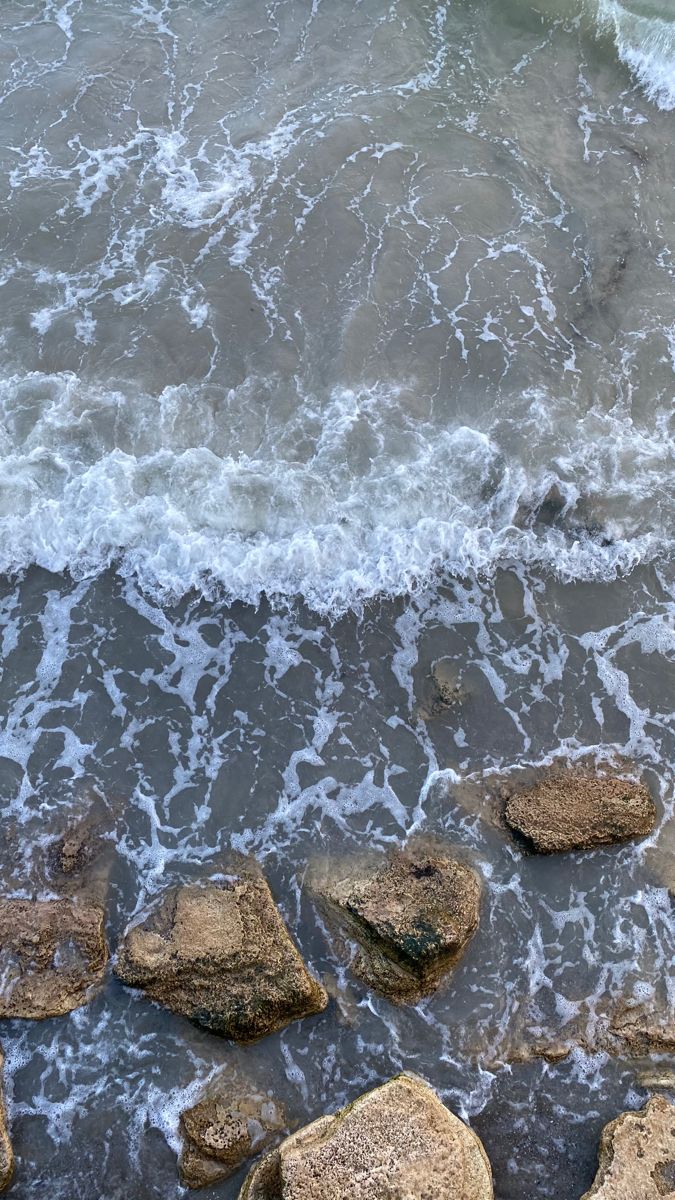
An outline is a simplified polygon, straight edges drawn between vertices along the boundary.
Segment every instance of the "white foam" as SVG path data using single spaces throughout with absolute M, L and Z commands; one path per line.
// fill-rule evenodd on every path
M 206 181 L 200 179 L 196 166 L 184 152 L 186 138 L 176 131 L 162 131 L 155 134 L 157 148 L 154 161 L 157 172 L 165 179 L 162 198 L 167 210 L 176 221 L 189 227 L 197 227 L 203 224 L 209 224 L 227 215 L 237 195 L 253 186 L 253 180 L 248 159 L 244 156 L 237 156 L 233 153 L 219 163 L 216 174 Z
M 665 111 L 675 111 L 675 12 L 669 0 L 647 4 L 642 0 L 597 0 L 597 18 L 600 29 L 612 34 L 620 58 L 630 69 L 650 100 Z
M 558 421 L 544 420 L 545 397 L 533 391 L 524 423 L 501 422 L 499 434 L 466 426 L 448 427 L 418 417 L 410 388 L 376 386 L 334 390 L 326 396 L 297 395 L 289 421 L 277 425 L 267 415 L 276 380 L 252 380 L 223 394 L 216 413 L 212 393 L 168 388 L 158 398 L 86 389 L 74 375 L 30 375 L 8 379 L 0 387 L 4 435 L 0 440 L 0 571 L 11 573 L 33 563 L 82 578 L 112 564 L 164 599 L 196 589 L 257 603 L 263 595 L 285 598 L 300 595 L 318 612 L 335 613 L 374 597 L 422 590 L 437 570 L 459 575 L 491 571 L 502 561 L 520 561 L 554 570 L 561 579 L 610 579 L 673 548 L 668 512 L 656 520 L 651 497 L 671 479 L 675 450 L 658 413 L 649 429 L 617 414 L 589 412 L 579 423 L 571 405 L 559 408 Z M 572 508 L 579 494 L 599 508 L 602 538 L 591 528 L 524 528 L 516 525 L 521 504 L 537 504 L 556 480 Z

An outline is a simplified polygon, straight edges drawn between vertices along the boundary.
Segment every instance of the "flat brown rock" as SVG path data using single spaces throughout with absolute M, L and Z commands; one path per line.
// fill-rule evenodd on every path
M 63 1015 L 87 1003 L 93 988 L 101 982 L 108 956 L 104 933 L 104 911 L 97 905 L 64 899 L 43 901 L 0 899 L 0 1017 L 39 1019 Z
M 565 1060 L 571 1052 L 572 1045 L 561 1042 L 532 1041 L 532 1043 L 515 1046 L 508 1051 L 503 1060 L 510 1063 L 528 1063 L 538 1059 L 551 1064 L 556 1064 Z
M 622 1008 L 614 1016 L 609 1027 L 610 1035 L 621 1040 L 623 1050 L 635 1056 L 646 1056 L 653 1053 L 662 1053 L 671 1054 L 675 1052 L 675 1015 L 668 1011 L 657 1012 L 639 1006 Z
M 647 836 L 656 824 L 656 809 L 648 789 L 643 785 L 630 780 L 614 777 L 601 777 L 571 772 L 543 780 L 532 789 L 515 793 L 506 800 L 504 815 L 507 826 L 532 850 L 545 854 L 574 850 L 586 850 Z
M 436 1094 L 422 1079 L 404 1073 L 362 1096 L 334 1116 L 325 1116 L 289 1137 L 254 1166 L 242 1188 L 239 1200 L 446 1200 L 493 1200 L 491 1169 L 480 1139 L 442 1104 Z
M 246 1096 L 229 1093 L 223 1088 L 205 1096 L 195 1105 L 181 1114 L 181 1124 L 184 1135 L 184 1144 L 179 1165 L 181 1181 L 187 1187 L 198 1188 L 224 1180 L 234 1173 L 240 1165 L 269 1145 L 273 1135 L 283 1128 L 284 1119 L 281 1108 L 267 1097 L 253 1094 Z
M 7 1118 L 2 1087 L 2 1073 L 4 1062 L 2 1051 L 0 1049 L 0 1192 L 7 1188 L 12 1179 L 14 1171 L 14 1157 L 7 1125 Z
M 445 847 L 417 845 L 374 858 L 350 859 L 313 868 L 309 874 L 309 888 L 317 900 L 343 954 L 347 942 L 356 942 L 359 948 L 350 966 L 367 984 L 396 1002 L 415 1002 L 436 989 L 445 973 L 457 962 L 478 926 L 481 890 L 479 876 L 469 866 L 455 858 Z
M 581 1200 L 659 1200 L 675 1196 L 675 1107 L 659 1096 L 651 1100 L 642 1111 L 624 1113 L 606 1126 L 601 1137 L 598 1172 L 593 1185 Z
M 328 1002 L 325 991 L 310 974 L 289 935 L 263 876 L 252 873 L 217 884 L 189 885 L 169 890 L 142 922 L 128 930 L 119 949 L 115 972 L 124 983 L 144 990 L 149 997 L 218 1034 L 240 1042 L 254 1041 L 296 1020 L 323 1010 Z

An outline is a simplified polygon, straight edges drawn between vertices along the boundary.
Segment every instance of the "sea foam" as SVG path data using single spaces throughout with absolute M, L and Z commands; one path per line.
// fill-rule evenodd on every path
M 299 596 L 320 613 L 338 613 L 375 597 L 419 590 L 437 573 L 490 573 L 500 563 L 515 561 L 552 570 L 562 579 L 608 579 L 672 550 L 673 536 L 669 514 L 654 512 L 653 496 L 672 479 L 673 444 L 658 413 L 651 430 L 620 411 L 591 411 L 582 419 L 561 407 L 556 422 L 544 421 L 547 397 L 533 390 L 514 420 L 505 415 L 485 429 L 440 424 L 418 414 L 408 389 L 378 386 L 333 390 L 323 396 L 297 396 L 284 422 L 276 422 L 273 381 L 264 381 L 266 404 L 257 403 L 264 382 L 251 380 L 222 394 L 176 387 L 154 397 L 86 388 L 75 375 L 31 375 L 7 380 L 0 390 L 5 435 L 0 446 L 0 571 L 11 573 L 34 564 L 81 578 L 113 565 L 165 600 L 195 589 L 256 603 L 264 596 L 286 599 Z M 554 486 L 565 507 L 552 521 L 539 520 L 536 513 Z
M 600 30 L 609 32 L 613 37 L 619 57 L 630 69 L 650 100 L 665 112 L 675 110 L 675 12 L 667 0 L 662 0 L 659 4 L 634 1 L 630 4 L 623 4 L 616 0 L 597 0 L 597 19 Z

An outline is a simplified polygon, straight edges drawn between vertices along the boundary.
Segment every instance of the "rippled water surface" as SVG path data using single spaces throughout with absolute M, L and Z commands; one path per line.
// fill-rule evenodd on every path
M 132 914 L 169 883 L 217 872 L 231 847 L 258 855 L 299 947 L 333 996 L 327 1012 L 247 1049 L 231 1047 L 108 980 L 95 1002 L 66 1019 L 3 1025 L 18 1200 L 180 1197 L 175 1161 L 177 1116 L 220 1065 L 271 1086 L 295 1123 L 335 1108 L 402 1067 L 420 1071 L 480 1134 L 493 1163 L 497 1200 L 577 1199 L 591 1183 L 602 1124 L 645 1099 L 644 1063 L 595 1052 L 599 1029 L 622 999 L 673 1007 L 675 828 L 673 824 L 673 516 L 675 15 L 668 0 L 452 0 L 4 0 L 0 10 L 0 551 L 2 881 L 6 890 L 35 889 L 45 844 L 98 797 L 116 837 L 107 930 L 112 949 Z M 444 833 L 470 856 L 485 880 L 481 928 L 445 988 L 416 1008 L 396 1008 L 365 991 L 335 959 L 300 885 L 312 854 L 391 845 L 418 831 Z M 487 794 L 507 773 L 568 760 L 612 762 L 623 757 L 637 763 L 659 804 L 659 829 L 645 844 L 551 860 L 524 857 L 495 823 Z M 515 1061 L 536 1039 L 582 1043 L 564 1062 Z M 436 663 L 459 688 L 456 705 L 439 706 L 430 674 Z M 236 1197 L 240 1177 L 203 1195 Z

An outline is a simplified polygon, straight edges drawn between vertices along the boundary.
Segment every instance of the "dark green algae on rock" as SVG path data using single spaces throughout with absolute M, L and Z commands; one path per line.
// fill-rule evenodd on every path
M 339 954 L 348 958 L 350 945 L 357 946 L 349 964 L 354 973 L 368 985 L 396 1003 L 413 1003 L 437 989 L 444 975 L 458 962 L 479 924 L 481 884 L 477 871 L 455 854 L 452 847 L 437 841 L 415 841 L 402 850 L 392 850 L 386 855 L 369 854 L 316 862 L 309 868 L 307 886 L 324 918 Z

